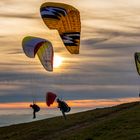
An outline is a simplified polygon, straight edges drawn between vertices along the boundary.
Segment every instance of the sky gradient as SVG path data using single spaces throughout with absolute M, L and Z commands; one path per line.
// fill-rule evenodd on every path
M 82 26 L 81 37 L 80 55 L 71 55 L 65 48 L 59 36 L 57 31 L 49 30 L 42 21 L 39 10 L 41 4 L 47 1 L 43 0 L 27 0 L 23 1 L 15 0 L 5 0 L 0 2 L 0 22 L 1 20 L 0 40 L 0 103 L 8 102 L 28 102 L 33 100 L 33 98 L 41 102 L 45 101 L 45 95 L 47 91 L 51 91 L 57 93 L 59 97 L 68 100 L 92 100 L 99 99 L 130 98 L 137 97 L 140 85 L 140 79 L 136 71 L 133 54 L 137 51 L 140 51 L 140 16 L 139 12 L 140 8 L 140 0 L 85 0 L 65 0 L 53 1 L 56 2 L 63 2 L 75 6 L 81 12 L 81 22 Z M 55 53 L 63 57 L 64 61 L 61 67 L 54 69 L 54 73 L 47 72 L 42 66 L 37 58 L 33 59 L 27 58 L 23 52 L 21 44 L 23 38 L 29 35 L 39 37 L 50 40 L 53 45 Z

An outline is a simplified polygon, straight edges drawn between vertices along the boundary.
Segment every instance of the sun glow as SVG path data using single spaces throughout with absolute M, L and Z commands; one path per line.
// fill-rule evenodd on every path
M 62 57 L 58 55 L 54 55 L 54 59 L 53 66 L 55 68 L 59 68 L 57 67 L 61 66 L 62 62 L 63 62 L 63 58 Z
M 66 101 L 70 107 L 87 107 L 85 108 L 90 107 L 88 108 L 93 107 L 91 108 L 103 107 L 112 106 L 124 103 L 139 101 L 139 98 L 121 98 L 119 99 L 103 99 L 91 100 L 93 99 L 89 100 L 68 100 Z M 30 102 L 22 102 L 6 103 L 0 103 L 0 109 L 20 108 L 30 108 L 29 106 L 32 102 L 32 101 Z M 46 110 L 47 105 L 46 107 L 46 102 L 37 102 L 37 103 L 41 108 L 45 108 Z M 51 108 L 56 108 L 58 106 L 56 102 L 54 102 L 52 106 L 51 104 Z

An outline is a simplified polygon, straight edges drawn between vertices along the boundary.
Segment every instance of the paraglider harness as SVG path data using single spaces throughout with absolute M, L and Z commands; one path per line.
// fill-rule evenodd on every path
M 67 105 L 67 103 L 58 99 L 57 100 L 58 104 L 58 108 L 60 108 L 60 110 L 66 113 L 70 112 L 71 108 Z
M 40 107 L 38 105 L 34 104 L 33 105 L 33 110 L 34 108 L 35 112 L 39 112 L 40 111 Z
M 32 107 L 32 108 L 35 112 L 39 112 L 40 111 L 40 107 L 38 105 L 34 104 L 32 105 L 31 103 L 30 107 Z

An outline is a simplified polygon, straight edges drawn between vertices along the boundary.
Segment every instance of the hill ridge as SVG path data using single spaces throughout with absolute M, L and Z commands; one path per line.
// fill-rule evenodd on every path
M 14 125 L 6 127 L 1 127 L 0 130 L 0 139 L 3 140 L 19 140 L 27 139 L 40 140 L 82 140 L 91 139 L 89 140 L 95 139 L 112 140 L 116 139 L 120 140 L 124 140 L 124 136 L 123 132 L 135 133 L 135 138 L 133 135 L 129 136 L 130 137 L 126 136 L 128 140 L 131 139 L 135 139 L 136 135 L 140 140 L 140 133 L 137 132 L 138 131 L 140 132 L 140 128 L 137 122 L 139 122 L 140 123 L 139 119 L 140 117 L 140 103 L 138 102 L 133 102 L 131 103 L 127 103 L 111 107 L 99 108 L 92 110 L 74 114 L 67 115 L 67 119 L 66 121 L 61 117 L 57 117 L 29 123 Z M 136 129 L 136 132 L 132 131 L 132 129 Z M 129 132 L 129 128 L 132 128 L 130 129 L 131 131 Z M 132 125 L 135 124 L 134 126 Z

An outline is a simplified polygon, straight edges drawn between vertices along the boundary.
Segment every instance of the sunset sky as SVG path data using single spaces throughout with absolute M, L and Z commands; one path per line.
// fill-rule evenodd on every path
M 80 11 L 81 17 L 81 23 L 82 27 L 81 36 L 80 55 L 72 55 L 67 51 L 62 42 L 57 31 L 55 30 L 49 30 L 43 22 L 40 15 L 40 5 L 45 2 L 47 2 L 46 0 L 4 0 L 0 2 L 0 58 L 0 103 L 19 102 L 29 102 L 35 99 L 40 102 L 45 102 L 45 95 L 47 91 L 57 92 L 58 96 L 66 100 L 85 100 L 85 104 L 88 100 L 90 104 L 97 99 L 101 101 L 104 100 L 109 100 L 119 98 L 133 98 L 138 96 L 140 84 L 140 78 L 136 71 L 133 54 L 137 51 L 140 51 L 140 0 L 54 0 L 56 1 L 50 0 L 48 2 L 63 2 L 74 6 Z M 63 60 L 62 64 L 51 73 L 45 70 L 40 63 L 37 57 L 34 59 L 27 58 L 23 52 L 21 44 L 23 38 L 30 35 L 43 38 L 51 41 L 53 45 L 55 54 L 61 56 Z

